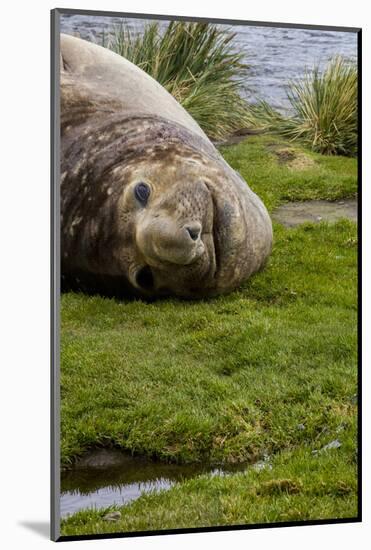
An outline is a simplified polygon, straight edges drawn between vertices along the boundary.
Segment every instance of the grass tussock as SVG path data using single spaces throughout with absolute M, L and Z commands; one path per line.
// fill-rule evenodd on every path
M 122 25 L 115 28 L 112 36 L 104 41 L 104 45 L 134 63 L 165 87 L 199 124 L 208 136 L 213 139 L 219 139 L 248 123 L 247 104 L 241 97 L 241 90 L 248 76 L 248 67 L 243 60 L 243 54 L 234 52 L 232 43 L 235 34 L 218 28 L 214 25 L 202 23 L 171 22 L 163 33 L 157 23 L 148 24 L 141 35 L 132 33 L 128 26 Z
M 298 140 L 317 152 L 330 155 L 339 154 L 349 156 L 357 155 L 357 67 L 340 56 L 335 56 L 322 73 L 318 67 L 307 73 L 302 79 L 290 82 L 287 93 L 293 112 L 292 116 L 285 116 L 273 108 L 266 101 L 260 101 L 256 106 L 252 107 L 252 118 L 254 125 L 268 131 L 282 135 L 294 141 Z

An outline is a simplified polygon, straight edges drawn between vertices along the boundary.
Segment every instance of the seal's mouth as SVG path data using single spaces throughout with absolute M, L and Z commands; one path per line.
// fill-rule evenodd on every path
M 212 233 L 212 238 L 214 253 L 215 263 L 215 267 L 213 277 L 216 278 L 220 268 L 220 264 L 221 254 L 219 236 L 218 232 L 217 219 L 218 215 L 216 201 L 212 194 L 213 210 Z
M 202 231 L 201 238 L 205 248 L 205 252 L 208 258 L 209 267 L 202 277 L 200 283 L 203 289 L 208 286 L 210 286 L 217 275 L 219 264 L 220 255 L 217 226 L 217 206 L 212 191 L 205 182 L 205 186 L 207 187 L 210 199 L 211 220 L 207 224 L 206 229 Z
M 205 248 L 208 252 L 210 266 L 208 271 L 205 275 L 204 279 L 211 281 L 217 277 L 218 272 L 220 265 L 220 249 L 218 237 L 217 222 L 217 211 L 215 202 L 212 197 L 213 213 L 210 231 L 202 233 L 202 241 L 204 242 Z
M 225 255 L 224 250 L 226 237 L 233 231 L 231 221 L 227 216 L 223 215 L 223 211 L 228 208 L 228 200 L 223 200 L 224 204 L 222 204 L 215 191 L 209 183 L 205 182 L 205 184 L 208 189 L 212 203 L 212 219 L 211 226 L 207 234 L 209 243 L 208 247 L 210 260 L 210 269 L 208 275 L 211 285 L 215 282 L 223 266 L 223 259 Z
M 209 229 L 210 233 L 210 241 L 209 248 L 213 266 L 209 273 L 209 280 L 207 284 L 211 292 L 220 287 L 235 286 L 233 282 L 237 282 L 244 277 L 244 262 L 247 258 L 247 243 L 248 239 L 247 230 L 247 189 L 241 185 L 240 193 L 231 185 L 227 190 L 222 183 L 217 185 L 210 182 L 205 182 L 210 194 L 213 209 L 212 220 L 212 225 Z

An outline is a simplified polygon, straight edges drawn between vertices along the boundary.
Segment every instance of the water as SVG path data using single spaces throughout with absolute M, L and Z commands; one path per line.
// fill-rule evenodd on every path
M 61 517 L 65 517 L 80 510 L 88 508 L 105 508 L 114 504 L 119 505 L 124 505 L 138 498 L 145 493 L 168 489 L 178 482 L 206 473 L 213 475 L 224 475 L 245 469 L 246 465 L 223 467 L 215 467 L 205 464 L 177 465 L 151 461 L 142 457 L 135 457 L 114 449 L 110 450 L 100 449 L 89 453 L 70 470 L 62 474 L 61 483 Z
M 244 53 L 245 60 L 250 66 L 250 71 L 244 92 L 247 99 L 254 101 L 258 98 L 264 99 L 277 108 L 284 110 L 289 109 L 289 103 L 286 96 L 286 87 L 289 80 L 303 76 L 306 69 L 310 69 L 316 64 L 323 68 L 332 56 L 339 54 L 353 60 L 357 60 L 357 33 L 332 31 L 292 29 L 251 26 L 235 26 L 219 25 L 225 28 L 232 28 L 236 35 L 233 42 L 235 49 Z M 101 43 L 103 33 L 107 36 L 114 26 L 123 22 L 136 32 L 141 32 L 145 24 L 152 20 L 145 20 L 133 18 L 124 18 L 78 15 L 62 15 L 61 20 L 61 31 L 70 34 L 76 34 L 86 39 Z M 158 21 L 162 29 L 167 25 L 167 21 Z

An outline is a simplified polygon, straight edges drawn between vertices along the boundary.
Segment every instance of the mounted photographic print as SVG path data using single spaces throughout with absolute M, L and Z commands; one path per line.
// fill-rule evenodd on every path
M 360 218 L 360 29 L 57 9 L 52 14 L 52 539 L 62 540 L 360 521 L 360 450 L 358 301 Z

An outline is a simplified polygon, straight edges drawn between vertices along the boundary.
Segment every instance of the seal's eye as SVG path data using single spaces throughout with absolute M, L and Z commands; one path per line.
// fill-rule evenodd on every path
M 140 182 L 135 186 L 134 193 L 136 198 L 142 205 L 146 204 L 150 195 L 150 188 L 146 183 Z

